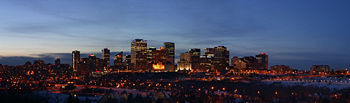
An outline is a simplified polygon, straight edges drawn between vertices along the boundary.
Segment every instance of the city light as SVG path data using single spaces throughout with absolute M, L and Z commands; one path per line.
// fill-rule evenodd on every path
M 184 53 L 180 53 L 180 59 L 176 64 L 175 59 L 174 47 L 175 43 L 167 42 L 159 49 L 153 48 L 147 48 L 147 43 L 142 39 L 137 39 L 132 42 L 132 51 L 130 55 L 120 52 L 115 55 L 112 62 L 110 61 L 111 51 L 107 48 L 102 49 L 101 59 L 92 54 L 87 57 L 81 57 L 80 51 L 76 50 L 72 51 L 72 64 L 62 64 L 60 59 L 55 60 L 55 64 L 47 63 L 42 60 L 36 60 L 32 62 L 27 62 L 23 65 L 14 66 L 0 65 L 0 89 L 14 91 L 21 93 L 28 91 L 42 91 L 59 95 L 68 95 L 72 98 L 80 98 L 85 95 L 91 98 L 106 98 L 113 93 L 120 98 L 128 97 L 128 95 L 138 95 L 145 100 L 150 97 L 158 99 L 183 101 L 185 97 L 197 100 L 205 98 L 220 101 L 225 101 L 234 98 L 237 100 L 257 102 L 267 100 L 267 102 L 278 101 L 286 102 L 290 99 L 300 100 L 300 97 L 306 95 L 309 100 L 315 100 L 315 98 L 325 98 L 329 97 L 338 100 L 346 98 L 342 93 L 344 91 L 339 91 L 335 94 L 327 87 L 318 88 L 318 85 L 326 85 L 346 87 L 350 86 L 350 80 L 347 69 L 334 71 L 330 71 L 330 66 L 326 65 L 311 65 L 310 71 L 296 70 L 286 65 L 273 65 L 268 68 L 269 56 L 266 52 L 253 56 L 240 57 L 235 56 L 230 59 L 229 52 L 226 46 L 218 46 L 211 48 L 206 48 L 203 55 L 201 55 L 201 49 L 195 48 L 190 49 Z M 324 91 L 324 96 L 319 96 L 317 91 Z M 293 91 L 285 93 L 290 88 L 301 91 Z M 310 86 L 302 86 L 307 83 Z M 268 97 L 273 93 L 274 97 Z M 259 87 L 259 90 L 254 89 Z M 272 87 L 275 90 L 271 91 Z
M 158 62 L 158 63 L 152 65 L 154 70 L 164 70 L 165 67 L 162 63 Z

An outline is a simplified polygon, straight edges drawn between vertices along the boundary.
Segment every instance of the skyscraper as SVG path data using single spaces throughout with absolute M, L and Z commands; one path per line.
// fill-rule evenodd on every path
M 200 62 L 200 58 L 201 50 L 197 48 L 191 48 L 193 49 L 189 49 L 189 53 L 191 54 L 191 62 L 192 64 L 191 65 L 193 70 L 198 71 L 200 68 L 201 70 Z
M 116 69 L 120 69 L 118 70 L 124 69 L 125 65 L 124 67 L 123 56 L 123 52 L 120 52 L 114 56 L 114 68 Z
M 261 69 L 266 70 L 268 69 L 268 55 L 265 54 L 267 53 L 261 53 L 258 55 L 256 55 L 256 57 L 258 64 L 258 69 L 263 70 Z
M 161 47 L 161 48 L 154 51 L 153 51 L 152 55 L 153 54 L 152 61 L 153 65 L 152 63 L 152 69 L 155 70 L 159 71 L 163 71 L 165 70 L 166 58 L 166 51 L 164 47 Z
M 149 47 L 147 50 L 147 60 L 149 68 L 152 68 L 153 60 L 152 61 L 153 57 L 153 52 L 157 50 L 156 47 Z
M 190 51 L 188 52 L 192 53 L 193 56 L 200 56 L 201 50 L 198 48 L 193 48 L 188 50 Z
M 214 68 L 215 70 L 220 72 L 224 72 L 229 65 L 229 52 L 225 46 L 218 46 L 214 48 L 214 55 L 213 62 Z
M 204 55 L 200 57 L 200 66 L 201 66 L 199 70 L 197 70 L 201 72 L 209 70 L 212 68 L 212 58 L 213 57 Z
M 146 40 L 140 39 L 136 39 L 131 42 L 131 61 L 132 69 L 134 70 L 141 71 L 139 70 L 144 71 L 148 69 L 147 62 L 147 44 Z
M 131 68 L 131 55 L 125 55 L 125 59 L 124 64 L 125 62 L 125 67 L 127 70 L 131 70 L 132 66 Z
M 148 68 L 154 68 L 152 67 L 153 65 L 153 55 L 154 51 L 158 50 L 155 48 L 157 47 L 148 47 L 147 52 L 147 61 L 148 65 L 147 63 Z
M 181 53 L 180 56 L 180 61 L 178 63 L 177 70 L 192 70 L 192 68 L 191 57 L 192 53 L 186 52 L 185 53 Z
M 102 58 L 104 62 L 104 66 L 105 64 L 104 68 L 105 70 L 110 67 L 110 50 L 108 48 L 104 48 L 102 51 Z
M 80 51 L 76 50 L 72 52 L 72 64 L 73 72 L 76 73 L 78 68 L 78 65 L 80 61 Z
M 164 44 L 166 52 L 166 62 L 165 69 L 169 71 L 174 71 L 175 69 L 174 65 L 175 67 L 175 43 L 171 42 L 165 42 Z
M 214 48 L 205 48 L 204 50 L 205 56 L 210 57 L 214 57 Z
M 215 66 L 213 64 L 214 54 L 214 48 L 205 48 L 204 50 L 204 54 L 203 58 L 200 59 L 202 59 L 201 62 L 202 68 L 204 65 L 205 69 L 213 70 L 211 69 Z

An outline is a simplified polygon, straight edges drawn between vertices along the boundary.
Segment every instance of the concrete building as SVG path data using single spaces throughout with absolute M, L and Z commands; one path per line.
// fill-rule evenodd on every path
M 330 72 L 330 66 L 328 65 L 312 65 L 314 66 L 310 67 L 310 72 L 313 74 L 321 74 Z
M 107 48 L 105 48 L 101 50 L 102 52 L 102 56 L 101 56 L 104 62 L 104 66 L 105 64 L 104 68 L 105 72 L 110 66 L 110 50 Z
M 144 71 L 148 69 L 147 62 L 147 41 L 142 39 L 136 39 L 131 42 L 131 65 L 133 66 L 131 66 L 133 70 L 138 71 Z
M 164 45 L 166 52 L 166 60 L 165 69 L 169 71 L 174 71 L 175 69 L 175 43 L 171 42 L 165 42 Z
M 233 69 L 238 70 L 243 70 L 247 69 L 247 63 L 240 58 L 239 58 L 236 56 L 232 58 L 231 61 L 231 67 L 232 65 Z
M 186 70 L 192 70 L 192 64 L 191 59 L 192 53 L 186 52 L 185 53 L 181 53 L 180 56 L 180 61 L 178 63 L 177 70 L 181 70 L 179 71 Z
M 216 46 L 218 47 L 214 47 L 214 56 L 213 61 L 214 71 L 225 72 L 227 67 L 229 66 L 229 52 L 225 46 Z
M 80 51 L 76 50 L 74 51 L 72 51 L 72 64 L 73 72 L 76 73 L 78 68 L 78 65 L 80 61 Z
M 262 70 L 267 70 L 268 68 L 268 55 L 265 54 L 267 53 L 261 53 L 258 55 L 256 55 L 256 60 L 257 58 L 258 65 L 257 69 Z
M 114 69 L 117 70 L 124 70 L 125 69 L 125 65 L 123 57 L 123 52 L 120 52 L 114 56 Z

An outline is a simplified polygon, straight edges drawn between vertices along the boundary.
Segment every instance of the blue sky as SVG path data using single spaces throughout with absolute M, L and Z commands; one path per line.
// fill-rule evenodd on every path
M 345 68 L 350 64 L 349 43 L 350 12 L 349 1 L 345 0 L 248 0 L 122 0 L 26 0 L 1 0 L 0 5 L 0 63 L 5 64 L 22 64 L 26 59 L 19 59 L 17 56 L 36 59 L 37 58 L 56 57 L 58 56 L 53 54 L 69 54 L 73 50 L 77 49 L 84 53 L 97 53 L 103 48 L 108 47 L 114 52 L 130 50 L 130 40 L 137 38 L 141 38 L 149 40 L 150 46 L 160 47 L 163 42 L 170 41 L 176 43 L 177 55 L 181 52 L 185 51 L 190 48 L 200 48 L 213 47 L 219 45 L 225 45 L 230 51 L 232 56 L 248 56 L 257 54 L 261 52 L 267 52 L 270 56 L 270 64 L 286 64 L 296 68 L 307 69 L 313 64 L 328 64 L 335 68 Z M 9 62 L 10 58 L 17 58 L 13 61 Z M 68 61 L 62 61 L 69 64 L 69 58 Z

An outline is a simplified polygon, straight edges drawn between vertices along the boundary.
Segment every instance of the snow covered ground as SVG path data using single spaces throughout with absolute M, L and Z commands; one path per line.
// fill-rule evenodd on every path
M 281 83 L 282 85 L 291 86 L 297 85 L 306 86 L 312 86 L 322 88 L 322 87 L 329 88 L 334 90 L 338 90 L 346 88 L 350 88 L 350 80 L 349 78 L 329 77 L 314 77 L 310 78 L 306 78 L 290 79 L 282 79 L 264 80 L 263 83 L 271 84 L 274 83 Z
M 66 94 L 52 93 L 48 91 L 35 91 L 34 93 L 45 97 L 49 100 L 48 103 L 67 103 L 68 97 L 69 99 L 69 95 Z M 93 103 L 97 103 L 102 97 L 102 96 L 91 97 L 83 96 L 78 96 L 79 100 L 83 102 L 86 100 L 88 100 Z

